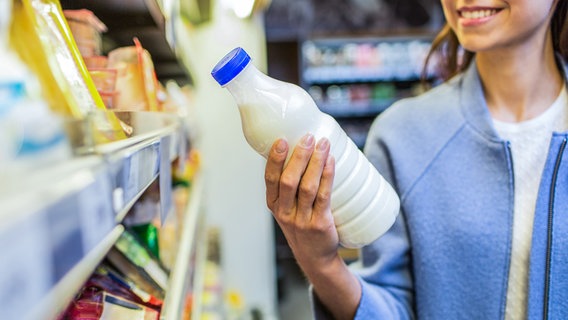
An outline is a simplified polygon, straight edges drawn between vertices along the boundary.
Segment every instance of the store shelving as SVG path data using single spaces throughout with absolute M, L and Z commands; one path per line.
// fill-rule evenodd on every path
M 157 184 L 159 191 L 159 217 L 162 223 L 174 212 L 172 181 L 172 166 L 184 166 L 187 159 L 190 137 L 185 119 L 171 108 L 164 112 L 101 110 L 89 110 L 84 118 L 62 119 L 73 154 L 48 163 L 35 159 L 37 166 L 21 166 L 14 164 L 17 172 L 0 171 L 3 182 L 0 186 L 0 241 L 4 244 L 0 253 L 0 319 L 56 319 L 71 303 L 122 236 L 130 232 L 126 217 L 135 213 L 136 204 Z M 61 1 L 62 9 L 90 9 L 109 25 L 109 34 L 105 37 L 106 51 L 121 46 L 133 45 L 132 38 L 137 36 L 151 54 L 158 80 L 164 81 L 175 80 L 180 86 L 192 82 L 190 77 L 177 55 L 171 27 L 175 12 L 163 12 L 165 7 L 175 11 L 175 6 L 165 6 L 163 1 L 151 0 L 128 1 Z M 197 180 L 192 182 L 190 201 L 183 223 L 183 234 L 167 290 L 162 319 L 180 319 L 188 288 L 180 285 L 187 282 L 195 273 L 189 263 L 202 233 L 201 183 Z M 129 138 L 106 143 L 95 142 L 95 135 L 105 135 L 104 129 L 93 125 L 110 116 L 120 120 Z M 182 109 L 189 106 L 177 105 Z M 164 268 L 164 274 L 170 273 Z
M 188 207 L 184 215 L 184 223 L 179 243 L 180 245 L 176 259 L 169 278 L 166 296 L 160 317 L 163 320 L 170 320 L 182 319 L 185 305 L 185 297 L 189 294 L 193 296 L 200 295 L 196 282 L 198 254 L 205 250 L 201 247 L 204 239 L 205 218 L 202 212 L 203 185 L 199 176 L 196 176 L 192 184 Z M 191 318 L 198 319 L 196 316 Z
M 113 214 L 110 202 L 110 185 L 101 160 L 93 157 L 88 157 L 66 163 L 23 178 L 11 185 L 10 190 L 3 190 L 0 197 L 2 222 L 0 226 L 0 238 L 2 242 L 10 245 L 4 247 L 0 261 L 0 294 L 3 298 L 0 304 L 0 319 L 34 319 L 32 315 L 40 303 L 49 297 L 52 291 L 62 280 L 85 256 L 94 251 L 97 246 L 113 229 Z M 102 197 L 90 198 L 90 191 L 101 192 Z
M 53 287 L 37 306 L 31 311 L 30 319 L 53 319 L 57 317 L 59 313 L 64 310 L 84 283 L 92 273 L 95 267 L 101 262 L 108 252 L 113 246 L 124 230 L 123 225 L 117 225 L 91 250 L 59 281 Z
M 129 139 L 95 147 L 86 155 L 79 156 L 58 165 L 33 171 L 28 176 L 20 177 L 8 186 L 4 184 L 0 194 L 1 217 L 0 236 L 1 243 L 11 243 L 0 254 L 0 297 L 0 319 L 53 319 L 66 307 L 85 281 L 105 256 L 125 228 L 120 224 L 128 211 L 148 186 L 161 174 L 170 177 L 159 182 L 171 186 L 171 160 L 183 155 L 179 153 L 186 136 L 182 120 L 171 114 L 142 113 L 128 113 L 135 134 Z M 171 193 L 165 195 L 161 202 L 166 202 Z M 161 214 L 166 215 L 169 210 L 164 210 Z
M 376 37 L 314 37 L 303 40 L 300 46 L 299 82 L 311 95 L 320 109 L 336 118 L 361 149 L 364 144 L 366 132 L 360 128 L 368 128 L 372 120 L 398 100 L 419 93 L 422 80 L 431 81 L 435 75 L 432 69 L 428 69 L 423 80 L 423 62 L 428 53 L 433 35 L 423 34 Z
M 184 133 L 180 121 L 174 115 L 162 114 L 157 114 L 150 112 L 118 112 L 118 117 L 124 120 L 128 119 L 130 125 L 137 130 L 136 135 L 129 139 L 94 147 L 93 151 L 103 157 L 108 164 L 113 188 L 113 206 L 116 212 L 116 221 L 120 223 L 131 207 L 152 182 L 156 180 L 160 171 L 167 170 L 168 163 L 164 163 L 163 159 L 174 160 L 178 155 L 180 150 L 186 149 L 182 146 Z M 160 181 L 160 185 L 166 185 L 169 181 Z
M 60 161 L 45 163 L 36 158 L 36 166 L 16 166 L 17 172 L 0 171 L 3 181 L 0 185 L 0 241 L 5 244 L 0 252 L 0 319 L 56 319 L 70 304 L 116 244 L 119 238 L 128 232 L 127 216 L 133 213 L 136 205 L 152 186 L 157 185 L 159 190 L 159 218 L 163 223 L 174 210 L 172 191 L 172 165 L 183 166 L 189 151 L 189 136 L 186 120 L 170 108 L 170 112 L 92 110 L 82 119 L 62 119 L 73 154 L 61 157 Z M 158 79 L 164 82 L 174 79 L 180 86 L 191 82 L 191 78 L 177 56 L 171 26 L 172 12 L 163 12 L 164 2 L 154 0 L 136 0 L 132 1 L 61 1 L 62 9 L 90 9 L 108 24 L 110 33 L 104 37 L 107 51 L 120 46 L 132 45 L 132 37 L 137 36 L 151 53 Z M 164 308 L 170 319 L 181 319 L 180 307 L 185 302 L 186 288 L 180 289 L 177 281 L 186 281 L 193 272 L 187 262 L 194 253 L 201 226 L 200 191 L 199 183 L 194 183 L 191 201 L 184 223 L 183 241 L 189 239 L 189 246 L 180 244 L 180 251 L 176 252 L 178 264 L 173 271 Z M 105 130 L 92 125 L 110 117 L 120 119 L 129 138 L 106 143 L 95 142 L 93 129 L 105 136 Z
M 206 239 L 207 234 L 205 229 L 201 229 L 198 238 L 204 240 L 197 244 L 195 255 L 195 263 L 193 287 L 193 299 L 192 304 L 191 315 L 190 319 L 202 319 L 202 311 L 203 300 L 205 285 L 205 277 L 208 249 L 208 243 Z
M 173 12 L 176 8 L 171 1 L 147 0 L 131 0 L 125 1 L 103 0 L 96 1 L 84 0 L 60 0 L 63 9 L 89 9 L 108 26 L 108 30 L 105 34 L 103 49 L 107 52 L 117 47 L 134 45 L 132 38 L 138 37 L 141 43 L 152 55 L 157 78 L 161 81 L 173 80 L 182 85 L 193 82 L 187 68 L 182 62 L 176 47 L 173 25 L 179 14 Z
M 338 116 L 343 116 L 341 109 L 353 109 L 352 113 L 346 116 L 359 113 L 366 114 L 370 113 L 375 115 L 382 111 L 396 99 L 410 95 L 410 92 L 402 92 L 421 81 L 423 62 L 430 48 L 431 36 L 427 35 L 366 38 L 315 38 L 304 41 L 301 47 L 300 83 L 304 88 L 308 89 L 318 104 L 325 107 L 331 112 L 335 109 L 340 110 Z M 433 72 L 428 70 L 426 77 L 433 77 Z

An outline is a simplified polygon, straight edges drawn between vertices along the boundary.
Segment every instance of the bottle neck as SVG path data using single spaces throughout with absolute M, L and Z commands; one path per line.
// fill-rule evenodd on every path
M 257 87 L 259 84 L 259 79 L 264 76 L 250 61 L 246 67 L 237 75 L 230 81 L 224 87 L 229 90 L 232 94 L 233 93 L 246 87 Z

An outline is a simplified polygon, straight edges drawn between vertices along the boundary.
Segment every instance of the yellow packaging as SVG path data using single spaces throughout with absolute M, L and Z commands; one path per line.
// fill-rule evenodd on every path
M 23 61 L 35 72 L 40 80 L 45 98 L 53 110 L 63 115 L 83 119 L 89 114 L 98 111 L 103 114 L 106 109 L 75 43 L 59 3 L 57 0 L 15 0 L 13 8 L 13 21 L 10 30 L 11 44 L 18 53 Z M 119 121 L 113 113 L 109 112 L 102 116 L 94 117 L 94 138 L 96 143 L 108 142 L 126 138 Z

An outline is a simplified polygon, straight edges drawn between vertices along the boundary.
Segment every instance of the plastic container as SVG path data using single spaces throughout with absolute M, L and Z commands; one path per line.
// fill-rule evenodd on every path
M 285 138 L 291 146 L 295 146 L 306 133 L 312 133 L 316 139 L 328 138 L 331 144 L 330 152 L 336 160 L 336 168 L 331 201 L 332 212 L 342 247 L 359 248 L 372 242 L 385 233 L 393 224 L 398 214 L 400 203 L 397 195 L 389 183 L 383 178 L 332 117 L 320 111 L 308 93 L 297 85 L 280 81 L 270 77 L 261 72 L 252 64 L 249 55 L 241 48 L 236 48 L 226 55 L 214 68 L 211 74 L 218 83 L 230 92 L 238 105 L 244 134 L 249 145 L 260 154 L 266 158 L 273 143 L 279 138 Z
M 88 70 L 91 77 L 92 78 L 96 88 L 100 92 L 111 92 L 115 90 L 117 74 L 117 70 L 113 69 L 105 68 L 90 68 Z
M 86 9 L 81 9 L 79 10 L 64 10 L 63 12 L 68 24 L 69 28 L 82 55 L 85 57 L 97 55 L 101 55 L 102 51 L 102 33 L 107 31 L 107 27 L 90 11 Z
M 94 68 L 107 68 L 108 64 L 108 58 L 105 56 L 83 56 L 83 59 L 87 68 L 89 69 Z
M 119 110 L 128 111 L 158 111 L 156 94 L 157 90 L 157 85 L 154 76 L 154 68 L 150 53 L 138 44 L 134 46 L 121 47 L 113 50 L 108 54 L 108 68 L 117 69 L 116 89 L 119 93 L 115 102 L 115 108 Z
M 117 70 L 116 89 L 120 95 L 115 103 L 115 108 L 126 111 L 148 111 L 148 102 L 145 92 L 144 79 L 142 74 L 137 52 L 134 46 L 128 47 L 122 47 L 112 50 L 108 55 L 108 67 Z

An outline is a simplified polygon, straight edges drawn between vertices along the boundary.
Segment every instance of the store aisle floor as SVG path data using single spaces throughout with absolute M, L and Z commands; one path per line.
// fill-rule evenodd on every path
M 313 318 L 312 315 L 308 291 L 308 284 L 303 275 L 297 266 L 294 260 L 291 259 L 283 263 L 282 267 L 285 275 L 282 284 L 283 297 L 279 305 L 279 314 L 280 320 L 308 320 Z

